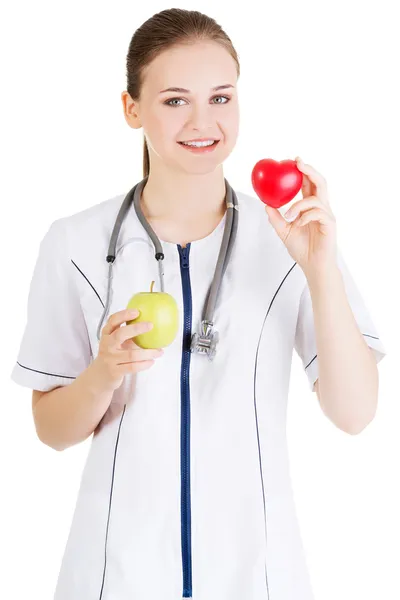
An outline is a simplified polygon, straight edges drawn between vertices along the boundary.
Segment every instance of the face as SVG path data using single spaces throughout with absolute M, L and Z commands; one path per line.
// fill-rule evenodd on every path
M 213 170 L 227 158 L 235 145 L 238 136 L 239 116 L 236 63 L 227 51 L 219 44 L 212 42 L 198 42 L 190 46 L 176 46 L 165 51 L 152 61 L 145 72 L 140 101 L 135 103 L 126 91 L 122 93 L 125 119 L 132 128 L 143 128 L 149 149 L 151 164 L 161 160 L 172 167 L 189 172 L 203 173 Z M 212 152 L 194 153 L 181 146 L 179 142 L 199 138 L 214 138 L 220 140 Z M 188 92 L 176 91 L 160 92 L 171 86 L 185 88 Z M 234 86 L 215 91 L 211 88 L 227 84 Z

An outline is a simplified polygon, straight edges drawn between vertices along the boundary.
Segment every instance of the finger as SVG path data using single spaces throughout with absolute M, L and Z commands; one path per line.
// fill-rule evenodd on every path
M 129 349 L 138 347 L 138 345 L 130 338 L 126 340 L 121 344 L 120 345 L 121 350 L 129 350 Z
M 296 163 L 298 168 L 309 181 L 315 186 L 315 191 L 314 195 L 319 196 L 323 202 L 328 202 L 327 186 L 327 182 L 325 178 L 314 168 L 311 165 L 304 163 L 300 157 L 296 157 Z M 307 189 L 312 186 L 308 186 L 306 182 L 303 177 L 303 187 Z M 313 193 L 312 189 L 309 193 Z
M 115 367 L 116 371 L 121 377 L 130 374 L 139 372 L 151 368 L 154 364 L 156 360 L 150 360 L 146 361 L 138 361 L 130 363 L 124 363 Z
M 313 192 L 313 186 L 309 178 L 304 174 L 303 175 L 302 190 L 302 194 L 303 198 L 311 196 Z
M 313 193 L 313 187 L 314 187 L 307 175 L 303 173 L 303 171 L 301 165 L 304 164 L 301 158 L 300 157 L 296 157 L 295 162 L 296 160 L 296 165 L 298 168 L 302 173 L 302 184 L 301 189 L 303 198 L 310 197 Z
M 329 225 L 332 221 L 331 217 L 325 210 L 321 209 L 311 209 L 302 214 L 302 215 L 297 221 L 295 226 L 303 226 L 312 221 L 317 221 L 324 225 Z
M 296 218 L 299 213 L 310 208 L 314 207 L 318 207 L 322 208 L 323 207 L 322 203 L 318 197 L 314 196 L 310 196 L 306 198 L 298 201 L 293 204 L 284 215 L 285 219 L 292 219 Z
M 303 198 L 305 198 L 312 195 L 316 190 L 315 186 L 314 185 L 309 178 L 304 172 L 301 177 L 303 177 L 301 190 Z
M 285 220 L 280 213 L 278 209 L 265 205 L 265 209 L 267 213 L 269 220 L 281 239 L 286 235 L 287 231 L 290 226 Z
M 145 321 L 143 321 L 121 327 L 113 332 L 113 336 L 118 346 L 122 344 L 125 340 L 130 339 L 134 342 L 134 339 L 131 339 L 141 334 L 149 331 L 154 327 L 153 323 Z
M 118 364 L 124 364 L 132 362 L 137 362 L 146 361 L 159 358 L 164 353 L 162 349 L 144 349 L 137 347 L 119 353 L 118 358 Z
M 127 321 L 136 318 L 140 313 L 137 309 L 133 312 L 129 309 L 124 309 L 126 310 L 119 311 L 111 315 L 102 329 L 102 334 L 110 335 L 112 333 L 122 324 Z

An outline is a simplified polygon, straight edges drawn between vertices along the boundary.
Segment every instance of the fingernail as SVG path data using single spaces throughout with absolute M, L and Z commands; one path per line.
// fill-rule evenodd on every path
M 287 211 L 284 216 L 287 220 L 292 221 L 296 219 L 298 214 L 299 213 L 290 213 L 290 211 Z

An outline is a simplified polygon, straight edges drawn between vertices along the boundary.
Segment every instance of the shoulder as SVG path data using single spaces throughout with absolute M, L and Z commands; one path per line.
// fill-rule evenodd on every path
M 239 218 L 242 222 L 241 228 L 244 236 L 252 232 L 254 241 L 261 238 L 267 241 L 269 247 L 273 246 L 276 250 L 280 249 L 283 253 L 287 252 L 286 247 L 275 231 L 269 220 L 265 209 L 265 205 L 256 195 L 241 191 L 236 191 L 239 205 Z
M 265 208 L 265 204 L 255 195 L 240 191 L 236 191 L 239 205 L 239 226 L 238 231 L 242 250 L 249 248 L 253 257 L 259 256 L 262 263 L 259 269 L 263 269 L 270 277 L 275 270 L 283 279 L 290 274 L 289 282 L 296 287 L 291 290 L 302 291 L 306 283 L 306 279 L 303 272 L 291 255 L 269 220 Z
M 57 219 L 51 223 L 48 234 L 53 243 L 65 245 L 68 253 L 79 256 L 81 250 L 86 251 L 90 245 L 94 248 L 103 247 L 105 238 L 109 240 L 117 215 L 126 194 L 118 194 L 112 197 L 72 214 L 63 216 Z
M 247 212 L 261 210 L 262 208 L 262 203 L 256 196 L 240 190 L 235 190 L 238 200 L 239 205 L 244 208 L 242 209 Z
M 237 196 L 239 205 L 240 206 L 239 211 L 244 214 L 244 218 L 254 222 L 254 220 L 258 220 L 265 224 L 266 224 L 267 228 L 275 232 L 270 223 L 265 210 L 265 205 L 256 195 L 241 191 L 236 191 Z
M 122 193 L 100 202 L 75 213 L 65 216 L 60 219 L 69 233 L 73 232 L 78 235 L 87 234 L 92 234 L 97 231 L 101 231 L 103 227 L 107 227 L 111 229 L 114 224 L 117 215 L 126 194 Z
M 79 272 L 90 278 L 93 272 L 105 265 L 112 231 L 120 208 L 126 194 L 119 194 L 74 213 L 63 216 L 51 222 L 47 232 L 41 242 L 41 256 L 58 263 L 58 269 L 65 268 L 65 273 L 71 273 L 75 275 Z

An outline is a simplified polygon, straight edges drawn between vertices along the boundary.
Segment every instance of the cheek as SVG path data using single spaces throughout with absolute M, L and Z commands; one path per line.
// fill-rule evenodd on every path
M 179 137 L 185 122 L 183 115 L 172 109 L 168 114 L 168 112 L 161 117 L 154 118 L 152 122 L 152 134 L 155 142 L 162 146 L 169 146 L 175 142 Z
M 219 125 L 226 136 L 232 141 L 236 141 L 239 133 L 239 124 L 240 116 L 238 106 L 234 105 L 230 110 L 225 112 L 218 121 Z
M 219 124 L 223 132 L 225 139 L 225 143 L 228 147 L 232 149 L 235 145 L 237 141 L 239 133 L 239 125 L 236 119 L 229 120 L 225 120 Z

